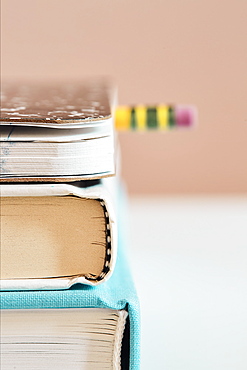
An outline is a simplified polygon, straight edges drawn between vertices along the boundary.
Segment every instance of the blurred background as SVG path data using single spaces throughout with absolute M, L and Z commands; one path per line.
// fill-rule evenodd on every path
M 131 262 L 141 306 L 142 324 L 142 370 L 247 370 L 247 336 L 247 133 L 247 0 L 241 0 L 71 0 L 1 0 L 1 78 L 24 79 L 80 79 L 86 76 L 109 75 L 116 80 L 119 91 L 119 104 L 146 104 L 169 103 L 196 104 L 199 114 L 199 125 L 193 130 L 176 130 L 165 133 L 151 132 L 142 134 L 129 132 L 119 134 L 122 152 L 122 173 L 130 194 L 129 207 Z
M 144 0 L 140 1 L 126 0 L 1 0 L 1 59 L 2 77 L 19 78 L 38 78 L 42 79 L 79 78 L 90 75 L 110 75 L 116 80 L 119 90 L 119 104 L 193 103 L 197 106 L 199 113 L 199 125 L 195 130 L 170 132 L 165 134 L 153 133 L 146 135 L 126 133 L 120 135 L 122 151 L 122 170 L 131 194 L 141 193 L 174 194 L 245 193 L 247 189 L 247 147 L 246 143 L 247 127 L 247 38 L 247 2 L 243 0 L 200 0 Z

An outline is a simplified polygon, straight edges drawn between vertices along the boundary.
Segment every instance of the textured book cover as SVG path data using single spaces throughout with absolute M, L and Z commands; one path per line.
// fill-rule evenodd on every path
M 95 79 L 82 81 L 47 84 L 41 83 L 16 83 L 4 81 L 1 88 L 0 144 L 0 181 L 4 182 L 17 181 L 54 181 L 59 182 L 101 178 L 115 175 L 115 149 L 112 110 L 115 103 L 116 91 L 112 83 L 105 79 Z

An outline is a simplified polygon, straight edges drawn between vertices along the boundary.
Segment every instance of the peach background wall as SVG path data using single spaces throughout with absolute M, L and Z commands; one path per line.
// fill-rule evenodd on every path
M 247 187 L 247 0 L 170 0 L 164 1 L 144 0 L 1 0 L 1 70 L 2 77 L 21 78 L 39 78 L 43 79 L 78 78 L 89 75 L 112 75 L 119 86 L 119 103 L 123 104 L 171 102 L 196 104 L 199 112 L 199 125 L 194 131 L 179 131 L 162 134 L 155 133 L 145 134 L 126 133 L 120 135 L 122 150 L 122 171 L 131 193 L 164 193 L 168 194 L 211 193 L 246 193 Z

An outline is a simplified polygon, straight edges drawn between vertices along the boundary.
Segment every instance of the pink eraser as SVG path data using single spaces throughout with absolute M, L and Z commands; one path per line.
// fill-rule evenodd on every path
M 197 111 L 195 106 L 189 105 L 178 105 L 176 106 L 175 107 L 175 118 L 176 126 L 179 127 L 191 127 L 195 125 L 197 121 Z

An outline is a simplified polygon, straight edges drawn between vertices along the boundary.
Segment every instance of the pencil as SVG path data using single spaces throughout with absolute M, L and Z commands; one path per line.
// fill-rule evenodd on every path
M 187 127 L 186 128 L 194 126 L 196 121 L 196 110 L 194 106 L 188 105 L 164 105 L 150 106 L 138 105 L 136 106 L 120 106 L 116 108 L 115 115 L 115 126 L 117 130 L 122 131 L 134 131 L 157 130 L 167 130 L 175 128 Z

